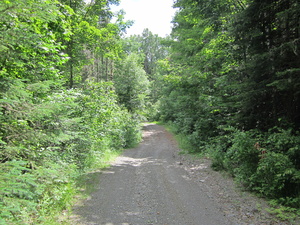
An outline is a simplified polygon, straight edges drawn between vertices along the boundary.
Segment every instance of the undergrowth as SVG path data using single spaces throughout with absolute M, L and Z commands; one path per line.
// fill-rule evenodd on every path
M 272 214 L 281 221 L 286 221 L 292 224 L 297 224 L 299 223 L 300 213 L 300 209 L 296 209 L 296 208 L 279 205 L 277 201 L 272 200 L 272 201 L 269 202 L 270 206 L 271 207 L 264 209 L 271 214 Z
M 300 166 L 299 162 L 300 150 L 300 139 L 299 134 L 292 133 L 291 130 L 284 130 L 277 127 L 265 133 L 255 130 L 245 131 L 241 131 L 233 127 L 220 127 L 219 135 L 211 138 L 205 143 L 199 142 L 196 146 L 194 141 L 190 141 L 190 137 L 195 141 L 195 136 L 180 132 L 180 129 L 173 123 L 163 124 L 167 129 L 174 134 L 183 153 L 196 154 L 202 156 L 208 156 L 212 161 L 212 168 L 216 170 L 227 172 L 247 190 L 255 193 L 259 196 L 267 199 L 270 203 L 270 208 L 267 210 L 281 220 L 295 221 L 299 217 L 300 209 Z
M 62 224 L 60 217 L 62 211 L 69 211 L 78 192 L 77 178 L 81 175 L 104 167 L 123 149 L 138 143 L 141 137 L 139 120 L 126 110 L 118 105 L 115 95 L 109 83 L 88 83 L 84 89 L 60 91 L 53 90 L 51 84 L 40 82 L 35 84 L 36 91 L 33 93 L 30 85 L 20 81 L 12 81 L 3 95 L 0 104 L 2 110 L 0 116 L 0 130 L 2 139 L 0 141 L 0 225 L 21 224 Z M 43 89 L 36 88 L 43 85 Z M 42 94 L 40 98 L 35 97 Z

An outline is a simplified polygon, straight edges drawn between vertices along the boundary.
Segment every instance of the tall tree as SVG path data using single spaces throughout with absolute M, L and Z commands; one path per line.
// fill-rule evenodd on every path
M 66 47 L 66 52 L 70 58 L 66 70 L 69 74 L 69 85 L 70 89 L 74 86 L 74 82 L 80 83 L 81 81 L 86 79 L 86 75 L 82 80 L 81 73 L 83 66 L 90 63 L 88 57 L 92 56 L 92 60 L 90 57 L 90 62 L 97 58 L 97 63 L 101 57 L 101 63 L 103 57 L 106 58 L 110 56 L 117 55 L 120 49 L 116 40 L 116 39 L 120 33 L 120 27 L 116 24 L 109 23 L 113 15 L 110 9 L 110 4 L 118 4 L 119 0 L 93 0 L 87 3 L 83 0 L 61 0 L 62 3 L 66 5 L 72 10 L 72 14 L 69 18 L 71 26 L 71 36 L 67 41 L 63 41 L 63 43 Z M 109 62 L 105 59 L 105 63 Z M 92 76 L 97 77 L 97 74 Z
M 151 76 L 155 74 L 156 72 L 157 67 L 156 63 L 160 60 L 161 60 L 167 57 L 168 53 L 168 46 L 165 44 L 166 38 L 159 37 L 157 34 L 153 34 L 148 28 L 144 29 L 141 35 L 134 35 L 130 37 L 125 39 L 124 45 L 124 49 L 127 54 L 134 53 L 138 53 L 143 59 L 144 70 L 145 70 L 151 80 Z
M 162 117 L 175 121 L 179 128 L 182 128 L 186 134 L 192 134 L 194 143 L 199 146 L 198 142 L 206 141 L 209 137 L 217 135 L 217 127 L 228 119 L 229 112 L 228 106 L 221 104 L 224 96 L 228 95 L 228 90 L 220 90 L 220 87 L 227 85 L 223 82 L 228 79 L 229 73 L 235 62 L 230 51 L 230 47 L 232 43 L 232 38 L 229 32 L 229 26 L 232 20 L 230 17 L 239 9 L 236 5 L 228 1 L 196 1 L 180 0 L 175 2 L 174 6 L 179 9 L 176 14 L 173 21 L 174 25 L 171 36 L 175 39 L 171 45 L 171 51 L 170 63 L 172 72 L 166 76 L 167 84 L 166 92 L 161 103 L 174 102 L 174 98 L 169 101 L 168 96 L 182 96 L 183 101 L 178 101 L 175 105 L 174 114 L 170 113 L 171 107 L 164 107 L 171 117 Z M 182 102 L 182 106 L 179 102 Z
M 300 68 L 299 67 L 299 18 L 299 2 L 292 0 L 272 0 L 268 1 L 251 1 L 246 9 L 238 15 L 235 30 L 236 43 L 239 49 L 244 49 L 242 66 L 243 70 L 240 70 L 245 85 L 240 85 L 240 97 L 239 99 L 242 103 L 240 118 L 240 122 L 248 129 L 257 127 L 261 129 L 267 129 L 274 126 L 293 126 L 298 129 L 300 126 L 299 109 L 299 91 L 298 93 Z
M 61 78 L 58 74 L 61 65 L 66 62 L 67 57 L 63 52 L 63 47 L 60 41 L 68 39 L 70 35 L 69 24 L 66 17 L 58 10 L 58 1 L 31 0 L 29 1 L 17 0 L 15 1 L 1 1 L 0 6 L 0 30 L 1 34 L 0 39 L 0 77 L 5 77 L 26 79 L 33 81 Z M 67 12 L 71 13 L 66 7 L 60 6 Z M 64 29 L 64 33 L 59 32 Z
M 147 98 L 149 94 L 149 81 L 140 61 L 139 55 L 135 54 L 130 54 L 123 60 L 118 61 L 116 68 L 114 79 L 115 86 L 119 99 L 120 103 L 124 105 L 129 111 L 136 113 L 141 113 L 145 109 L 146 103 Z
M 161 118 L 167 121 L 172 121 L 178 132 L 184 133 L 196 151 L 209 151 L 214 161 L 213 164 L 228 170 L 248 188 L 271 198 L 277 198 L 278 202 L 292 206 L 299 207 L 299 178 L 299 140 L 299 71 L 299 27 L 300 23 L 299 10 L 299 0 L 242 0 L 238 1 L 222 0 L 203 1 L 178 0 L 174 3 L 178 10 L 174 19 L 174 27 L 172 33 L 174 40 L 171 46 L 171 56 L 168 62 L 169 67 L 164 78 L 164 89 L 161 101 Z

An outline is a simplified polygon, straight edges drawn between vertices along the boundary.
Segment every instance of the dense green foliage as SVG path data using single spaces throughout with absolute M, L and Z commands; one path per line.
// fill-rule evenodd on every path
M 61 211 L 69 207 L 76 192 L 75 180 L 82 172 L 99 167 L 108 153 L 136 144 L 140 140 L 139 123 L 141 119 L 156 119 L 171 123 L 178 133 L 187 137 L 193 152 L 208 153 L 212 159 L 214 169 L 226 170 L 248 189 L 287 206 L 300 207 L 300 75 L 299 59 L 300 51 L 300 6 L 297 0 L 215 0 L 207 1 L 177 0 L 174 5 L 178 10 L 174 18 L 174 27 L 170 37 L 162 38 L 146 29 L 142 34 L 122 39 L 122 32 L 132 23 L 123 21 L 124 12 L 120 12 L 115 23 L 110 22 L 113 15 L 109 4 L 118 4 L 119 0 L 94 0 L 87 3 L 83 0 L 5 0 L 0 2 L 0 134 L 0 224 L 55 224 L 55 211 Z
M 208 152 L 212 158 L 214 168 L 227 170 L 248 189 L 259 193 L 280 203 L 295 207 L 300 207 L 300 139 L 299 135 L 300 123 L 300 94 L 299 96 L 300 76 L 299 58 L 300 52 L 300 6 L 298 0 L 270 0 L 266 1 L 252 0 L 241 0 L 237 1 L 221 0 L 205 1 L 177 0 L 174 5 L 178 10 L 174 18 L 170 55 L 161 68 L 164 72 L 164 81 L 160 101 L 160 119 L 166 122 L 170 122 L 176 127 L 178 133 L 186 135 L 193 146 L 192 152 Z
M 120 103 L 113 82 L 108 82 L 108 70 L 113 64 L 103 63 L 101 70 L 94 67 L 100 61 L 111 62 L 118 59 L 121 53 L 120 36 L 122 31 L 127 25 L 121 18 L 114 24 L 108 23 L 111 16 L 108 5 L 119 1 L 95 0 L 88 4 L 81 0 L 64 1 L 32 0 L 6 0 L 0 2 L 0 111 L 0 224 L 54 224 L 61 211 L 70 207 L 76 193 L 76 179 L 81 173 L 100 166 L 106 156 L 112 152 L 134 145 L 140 141 L 139 120 Z
M 120 103 L 124 104 L 127 109 L 132 112 L 142 112 L 146 104 L 145 103 L 146 99 L 149 94 L 149 81 L 145 71 L 143 68 L 141 63 L 137 54 L 131 53 L 133 54 L 128 55 L 125 59 L 119 62 L 116 66 L 116 72 L 114 77 L 114 81 L 117 95 L 118 93 Z
M 143 115 L 147 119 L 152 120 L 157 118 L 156 116 L 158 109 L 158 104 L 163 84 L 162 79 L 164 73 L 163 62 L 168 55 L 168 47 L 167 43 L 171 39 L 159 37 L 157 34 L 153 34 L 149 29 L 145 29 L 141 35 L 134 35 L 123 39 L 123 45 L 124 53 L 129 56 L 125 58 L 117 68 L 115 79 L 116 85 L 116 90 L 120 97 L 121 102 L 125 104 L 130 111 L 136 111 Z M 128 76 L 130 70 L 135 72 Z M 123 97 L 127 97 L 127 100 Z
M 2 207 L 1 218 L 7 221 L 28 221 L 33 215 L 47 216 L 48 210 L 54 207 L 57 211 L 63 209 L 70 203 L 72 194 L 75 190 L 74 179 L 79 170 L 96 167 L 101 161 L 102 156 L 107 152 L 121 149 L 137 142 L 139 137 L 137 136 L 139 129 L 137 121 L 133 121 L 128 111 L 119 107 L 116 101 L 116 97 L 109 84 L 89 84 L 82 90 L 64 90 L 54 91 L 46 88 L 47 84 L 39 83 L 24 85 L 21 81 L 12 84 L 1 102 L 3 109 L 1 117 L 1 131 L 2 135 L 1 148 L 1 203 Z M 32 92 L 33 85 L 37 88 L 43 86 L 42 93 L 47 95 L 43 98 L 36 98 Z

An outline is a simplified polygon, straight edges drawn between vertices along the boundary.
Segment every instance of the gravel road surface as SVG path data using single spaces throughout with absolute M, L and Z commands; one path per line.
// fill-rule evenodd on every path
M 233 183 L 221 177 L 219 173 L 212 171 L 206 161 L 195 164 L 178 155 L 179 150 L 176 143 L 171 134 L 162 127 L 154 124 L 146 124 L 143 129 L 143 140 L 137 148 L 125 150 L 123 154 L 113 163 L 111 167 L 96 175 L 96 188 L 88 199 L 74 208 L 78 224 L 91 225 L 152 225 L 156 224 L 163 225 L 216 225 L 239 224 L 277 224 L 255 207 L 262 207 L 262 203 L 258 202 L 257 199 L 235 190 Z

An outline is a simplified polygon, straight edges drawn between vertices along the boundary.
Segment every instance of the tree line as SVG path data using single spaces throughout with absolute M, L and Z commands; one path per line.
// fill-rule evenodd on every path
M 156 101 L 158 97 L 156 62 L 167 57 L 167 47 L 161 44 L 163 39 L 145 29 L 142 34 L 129 37 L 124 36 L 126 29 L 132 25 L 132 21 L 124 21 L 125 11 L 111 12 L 111 5 L 118 4 L 119 0 L 94 0 L 90 1 L 80 0 L 6 0 L 0 2 L 0 135 L 0 224 L 60 224 L 62 211 L 71 209 L 74 197 L 80 188 L 78 182 L 82 174 L 102 167 L 109 158 L 117 154 L 120 150 L 136 145 L 141 139 L 141 122 L 155 115 Z
M 142 112 L 145 108 L 150 85 L 140 55 L 128 53 L 123 35 L 127 27 L 131 25 L 132 21 L 124 21 L 124 12 L 113 13 L 110 8 L 112 4 L 118 4 L 118 0 L 93 0 L 88 2 L 83 0 L 5 0 L 0 2 L 0 135 L 0 224 L 59 224 L 61 212 L 71 207 L 78 188 L 76 182 L 80 175 L 88 171 L 101 167 L 105 160 L 120 150 L 137 144 L 141 140 L 140 123 L 145 117 Z
M 76 181 L 82 173 L 101 167 L 107 157 L 117 151 L 137 144 L 140 140 L 140 121 L 157 120 L 172 124 L 177 133 L 185 136 L 191 146 L 190 152 L 208 155 L 212 160 L 212 166 L 217 170 L 226 170 L 245 188 L 282 205 L 300 208 L 300 142 L 299 57 L 300 7 L 297 0 L 240 0 L 236 1 L 226 0 L 176 0 L 173 7 L 178 8 L 173 20 L 172 35 L 162 38 L 145 28 L 142 34 L 124 37 L 126 30 L 133 22 L 124 20 L 124 12 L 113 13 L 110 8 L 112 4 L 119 4 L 118 0 L 9 0 L 0 1 L 0 134 L 0 224 L 54 224 L 58 221 L 57 212 L 70 208 L 77 190 Z
M 177 0 L 174 5 L 178 10 L 173 21 L 172 40 L 169 44 L 170 48 L 170 56 L 164 63 L 164 80 L 160 104 L 158 118 L 166 122 L 170 122 L 175 126 L 178 133 L 186 135 L 193 148 L 191 152 L 200 152 L 209 154 L 213 161 L 214 169 L 229 171 L 245 188 L 286 206 L 300 207 L 300 139 L 299 135 L 300 123 L 300 69 L 299 64 L 300 56 L 300 5 L 298 0 L 240 0 L 236 1 L 226 0 L 197 1 L 185 0 Z

